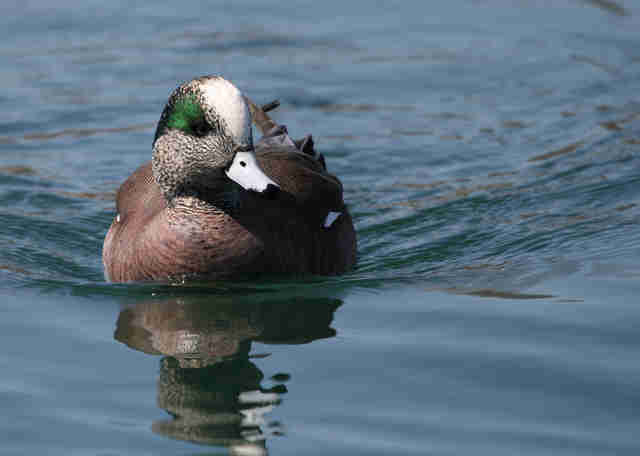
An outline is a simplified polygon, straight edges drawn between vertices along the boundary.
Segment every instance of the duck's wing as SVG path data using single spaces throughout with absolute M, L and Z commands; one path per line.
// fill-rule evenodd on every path
M 116 208 L 118 215 L 122 218 L 129 218 L 135 213 L 137 218 L 141 220 L 142 223 L 162 210 L 166 207 L 166 201 L 161 192 L 153 177 L 152 172 L 151 162 L 147 162 L 138 168 L 120 187 L 116 196 Z
M 324 170 L 321 163 L 316 159 L 300 152 L 293 146 L 276 146 L 259 142 L 256 146 L 256 156 L 261 167 L 267 175 L 280 185 L 281 189 L 288 194 L 295 202 L 296 206 L 312 211 L 316 208 L 322 210 L 341 211 L 344 205 L 342 185 L 338 179 Z
M 252 115 L 253 121 L 264 135 L 256 145 L 256 155 L 260 165 L 267 175 L 277 182 L 298 208 L 313 219 L 317 218 L 325 227 L 329 227 L 340 215 L 345 209 L 342 185 L 338 179 L 327 172 L 324 158 L 315 152 L 313 140 L 310 135 L 298 141 L 294 141 L 289 137 L 286 127 L 276 123 L 259 107 L 247 99 Z

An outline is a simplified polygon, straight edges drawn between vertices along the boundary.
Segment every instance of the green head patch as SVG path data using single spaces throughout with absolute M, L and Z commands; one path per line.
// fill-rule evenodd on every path
M 180 130 L 186 133 L 201 135 L 206 129 L 206 121 L 202 107 L 194 95 L 189 95 L 179 99 L 175 103 L 167 121 L 167 127 Z

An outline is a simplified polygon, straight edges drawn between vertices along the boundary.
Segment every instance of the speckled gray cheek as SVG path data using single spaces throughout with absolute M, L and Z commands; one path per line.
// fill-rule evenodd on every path
M 204 138 L 195 138 L 179 132 L 170 131 L 162 135 L 155 143 L 152 164 L 154 177 L 168 200 L 180 194 L 194 194 L 209 186 L 218 177 L 223 175 L 223 170 L 232 158 L 232 149 L 228 141 L 223 138 L 215 136 Z
M 207 122 L 212 128 L 216 135 L 221 138 L 221 144 L 222 148 L 218 150 L 220 154 L 230 156 L 233 152 L 233 139 L 229 133 L 229 129 L 226 121 L 217 114 L 216 111 L 210 108 L 205 108 L 205 117 Z

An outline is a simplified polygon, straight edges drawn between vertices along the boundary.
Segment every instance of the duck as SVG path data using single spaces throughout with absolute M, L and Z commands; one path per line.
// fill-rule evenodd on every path
M 343 199 L 343 186 L 339 179 L 328 172 L 324 157 L 316 152 L 312 135 L 296 141 L 291 138 L 286 127 L 275 122 L 267 113 L 277 102 L 263 108 L 256 105 L 230 81 L 218 75 L 206 75 L 179 85 L 170 95 L 158 122 L 152 146 L 152 158 L 132 173 L 119 188 L 116 195 L 116 213 L 104 239 L 102 257 L 106 281 L 114 282 L 212 280 L 253 278 L 262 275 L 338 275 L 349 271 L 356 263 L 357 238 L 352 218 Z M 253 123 L 262 133 L 261 139 L 253 145 Z

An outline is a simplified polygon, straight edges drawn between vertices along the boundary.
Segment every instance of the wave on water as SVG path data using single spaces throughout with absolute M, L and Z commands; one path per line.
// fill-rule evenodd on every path
M 457 292 L 511 296 L 522 295 L 544 279 L 571 274 L 607 256 L 621 259 L 640 244 L 638 198 L 639 192 L 640 113 L 634 104 L 621 107 L 596 108 L 604 117 L 583 134 L 567 143 L 520 155 L 520 161 L 503 162 L 493 150 L 510 150 L 509 130 L 528 131 L 527 122 L 501 122 L 505 137 L 500 141 L 498 128 L 478 128 L 475 134 L 439 142 L 433 154 L 422 151 L 423 135 L 415 135 L 412 129 L 378 129 L 378 144 L 368 136 L 319 135 L 318 140 L 327 158 L 329 169 L 342 178 L 360 239 L 358 268 L 343 277 L 269 280 L 257 284 L 215 285 L 223 289 L 278 288 L 297 287 L 356 286 L 375 287 L 401 281 Z M 0 274 L 11 283 L 36 287 L 85 286 L 93 289 L 103 283 L 101 243 L 113 215 L 113 200 L 118 180 L 69 182 L 32 160 L 0 167 Z M 69 135 L 79 141 L 99 142 L 102 134 L 134 135 L 142 126 L 86 130 L 66 129 L 57 133 L 27 134 L 12 141 L 33 148 L 62 147 L 60 140 Z M 378 119 L 389 111 L 384 105 L 350 105 L 328 100 L 307 102 L 286 100 L 284 109 L 330 111 L 332 116 L 352 116 L 360 112 Z M 473 116 L 448 113 L 430 116 L 436 132 L 440 121 L 468 126 Z M 468 153 L 495 140 L 496 149 L 470 157 Z M 577 114 L 562 114 L 558 123 Z

